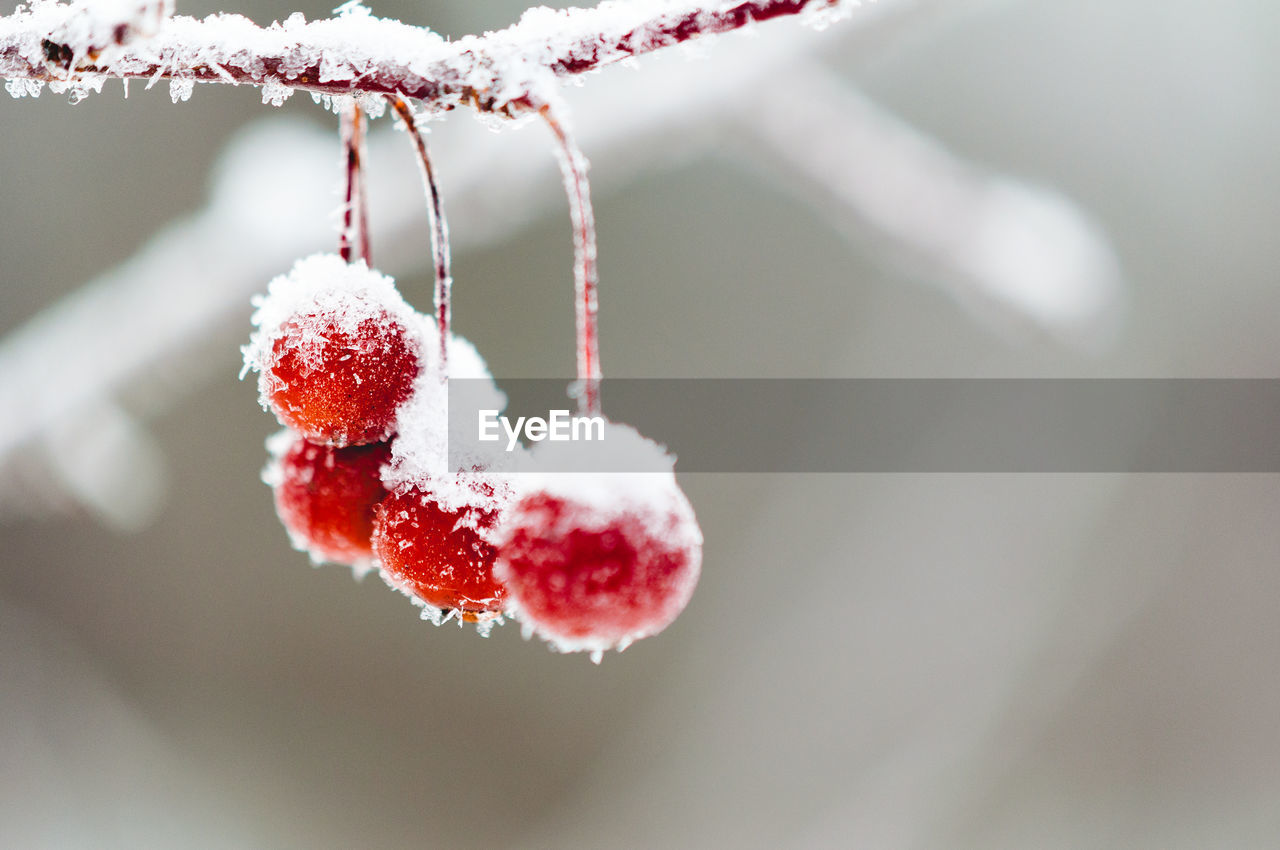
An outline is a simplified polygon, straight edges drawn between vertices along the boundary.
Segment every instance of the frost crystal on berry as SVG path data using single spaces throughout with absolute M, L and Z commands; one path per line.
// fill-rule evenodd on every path
M 478 492 L 475 506 L 448 509 L 431 495 L 413 487 L 392 494 L 376 507 L 373 546 L 384 580 L 423 607 L 424 617 L 440 625 L 455 611 L 460 621 L 487 622 L 501 616 L 505 608 L 506 589 L 493 575 L 495 548 L 490 540 L 499 512 L 484 506 L 493 504 L 492 493 Z
M 689 502 L 675 481 L 672 456 L 630 428 L 611 423 L 601 443 L 541 443 L 532 455 L 536 472 L 521 477 L 516 503 L 507 511 L 497 534 L 499 555 L 494 574 L 507 585 L 512 613 L 559 651 L 590 651 L 596 661 L 604 649 L 623 649 L 635 640 L 658 633 L 674 620 L 690 599 L 700 574 L 702 535 Z M 632 463 L 642 459 L 649 472 L 619 473 L 591 472 L 594 456 L 603 451 L 624 452 Z
M 284 424 L 312 441 L 342 446 L 380 441 L 394 433 L 397 409 L 408 398 L 419 369 L 421 346 L 418 317 L 400 296 L 391 279 L 367 268 L 361 260 L 350 264 L 333 255 L 315 255 L 299 261 L 290 272 L 271 281 L 266 296 L 255 298 L 254 331 L 244 351 L 245 369 L 259 371 L 260 402 Z

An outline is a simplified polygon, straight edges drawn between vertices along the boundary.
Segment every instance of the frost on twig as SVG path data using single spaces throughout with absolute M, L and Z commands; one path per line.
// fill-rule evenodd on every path
M 99 90 L 106 78 L 257 85 L 276 104 L 295 88 L 328 95 L 398 95 L 422 101 L 429 110 L 444 110 L 468 103 L 485 112 L 511 115 L 542 106 L 541 89 L 549 78 L 577 75 L 656 50 L 779 17 L 808 13 L 821 23 L 858 5 L 856 0 L 741 0 L 709 3 L 686 0 L 609 0 L 592 9 L 530 9 L 508 29 L 449 42 L 431 30 L 375 17 L 356 2 L 345 4 L 336 18 L 307 22 L 299 12 L 265 29 L 238 15 L 220 14 L 200 20 L 184 16 L 168 17 L 158 31 L 146 38 L 128 38 L 138 17 L 127 18 L 118 41 L 119 15 L 103 17 L 96 2 L 66 4 L 50 0 L 35 0 L 0 21 L 0 76 L 21 82 L 9 89 L 16 96 L 35 93 L 42 81 L 62 89 Z M 152 10 L 160 0 L 112 0 L 107 7 Z M 102 51 L 104 37 L 119 48 L 109 53 Z M 86 15 L 91 26 L 74 25 Z

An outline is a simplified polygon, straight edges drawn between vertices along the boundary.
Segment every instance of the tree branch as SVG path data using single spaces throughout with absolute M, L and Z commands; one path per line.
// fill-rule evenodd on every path
M 775 18 L 800 14 L 833 17 L 851 11 L 857 0 L 740 0 L 712 3 L 677 0 L 609 0 L 592 9 L 530 9 L 508 29 L 450 42 L 427 29 L 375 17 L 359 5 L 348 5 L 334 18 L 307 23 L 299 12 L 265 29 L 241 16 L 222 14 L 199 20 L 185 16 L 169 17 L 156 27 L 141 24 L 154 21 L 157 3 L 147 1 L 67 5 L 53 0 L 37 0 L 0 20 L 0 75 L 11 80 L 9 91 L 16 96 L 38 93 L 40 83 L 49 83 L 53 91 L 99 89 L 106 78 L 176 81 L 176 98 L 194 82 L 262 86 L 264 101 L 279 103 L 298 88 L 320 95 L 396 95 L 417 99 L 433 112 L 470 104 L 482 111 L 510 116 L 540 107 L 545 100 L 538 93 L 548 80 L 582 74 L 624 59 Z

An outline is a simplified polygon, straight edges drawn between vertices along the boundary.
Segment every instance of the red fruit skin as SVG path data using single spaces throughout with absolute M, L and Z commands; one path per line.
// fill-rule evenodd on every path
M 397 408 L 409 398 L 420 365 L 417 346 L 409 332 L 388 313 L 360 321 L 352 331 L 339 328 L 333 317 L 303 312 L 283 324 L 272 344 L 270 357 L 263 374 L 264 396 L 280 422 L 313 442 L 344 446 L 370 443 L 388 438 L 393 432 Z
M 622 511 L 602 519 L 594 506 L 541 491 L 524 496 L 505 520 L 507 531 L 500 543 L 498 574 L 507 585 L 517 616 L 564 651 L 624 648 L 633 640 L 655 634 L 671 623 L 685 607 L 697 582 L 701 564 L 700 536 L 690 510 L 681 512 L 674 503 L 656 515 Z
M 505 610 L 506 588 L 492 575 L 496 549 L 485 538 L 497 519 L 497 512 L 475 508 L 452 511 L 443 510 L 435 500 L 417 490 L 410 489 L 389 495 L 376 509 L 373 540 L 374 552 L 389 584 L 442 611 L 457 610 L 464 621 L 481 621 L 500 615 Z
M 390 459 L 390 444 L 384 443 L 338 448 L 296 439 L 279 460 L 276 469 L 272 472 L 274 499 L 278 515 L 296 544 L 318 560 L 358 567 L 371 567 L 374 508 L 388 494 L 380 479 L 380 468 Z

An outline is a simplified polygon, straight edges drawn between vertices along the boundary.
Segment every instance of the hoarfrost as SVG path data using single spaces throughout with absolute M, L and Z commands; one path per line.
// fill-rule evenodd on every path
M 277 80 L 268 80 L 261 88 L 262 101 L 264 105 L 281 106 L 294 92 L 293 88 L 284 84 Z
M 184 102 L 190 99 L 194 89 L 194 80 L 190 79 L 182 79 L 176 78 L 169 81 L 169 93 L 173 103 Z
M 44 85 L 43 81 L 31 79 L 14 78 L 6 81 L 5 88 L 13 98 L 21 98 L 27 96 L 34 98 L 38 97 L 42 90 Z
M 208 67 L 226 82 L 234 85 L 238 84 L 234 77 L 224 68 L 216 62 L 210 62 Z
M 387 101 L 383 96 L 365 92 L 359 92 L 354 96 L 357 104 L 361 109 L 369 118 L 374 119 L 380 118 L 384 115 L 387 108 Z
M 75 104 L 84 100 L 90 92 L 101 93 L 107 77 L 100 74 L 83 74 L 71 79 L 55 79 L 48 82 L 50 92 L 56 94 L 66 93 L 70 103 Z
M 435 607 L 428 604 L 412 593 L 406 593 L 415 603 L 420 609 L 420 618 L 431 623 L 436 626 L 443 625 L 445 612 L 441 609 Z M 384 580 L 388 578 L 388 574 L 384 571 L 382 574 Z M 402 593 L 407 592 L 400 588 L 392 585 L 393 589 L 401 590 Z
M 425 601 L 414 592 L 411 585 L 399 581 L 383 569 L 379 569 L 380 576 L 389 587 L 407 597 L 419 610 L 419 618 L 438 627 L 455 620 L 460 628 L 465 627 L 465 622 L 456 609 L 442 609 L 434 606 Z M 478 635 L 485 638 L 489 637 L 494 627 L 505 624 L 507 616 L 503 613 L 497 613 L 477 620 L 473 624 Z

